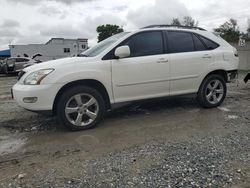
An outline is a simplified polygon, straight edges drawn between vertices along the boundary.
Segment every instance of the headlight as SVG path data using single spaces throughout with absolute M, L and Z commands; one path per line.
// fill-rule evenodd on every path
M 41 69 L 43 70 L 39 70 L 31 73 L 25 78 L 24 83 L 24 84 L 29 85 L 39 85 L 44 78 L 49 74 L 55 70 L 53 69 Z

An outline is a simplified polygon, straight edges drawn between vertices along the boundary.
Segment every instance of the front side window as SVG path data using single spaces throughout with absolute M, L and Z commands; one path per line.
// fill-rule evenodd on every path
M 130 53 L 131 53 L 130 57 L 135 57 L 153 55 L 162 54 L 164 53 L 164 49 L 162 36 L 162 32 L 160 31 L 155 31 L 151 32 L 144 32 L 137 34 L 136 34 L 123 43 L 121 44 L 124 45 L 128 45 L 130 48 Z

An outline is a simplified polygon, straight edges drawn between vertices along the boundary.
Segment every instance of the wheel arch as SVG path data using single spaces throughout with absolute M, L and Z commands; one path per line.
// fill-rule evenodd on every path
M 214 75 L 218 75 L 222 76 L 225 80 L 227 82 L 228 82 L 227 73 L 227 71 L 222 69 L 216 69 L 218 70 L 214 70 L 207 73 L 201 80 L 198 87 L 198 92 L 200 89 L 202 84 L 207 77 L 214 74 Z
M 70 82 L 66 84 L 62 87 L 61 87 L 59 91 L 58 91 L 53 103 L 53 107 L 52 111 L 55 116 L 56 114 L 56 106 L 60 97 L 63 93 L 66 90 L 73 87 L 81 85 L 81 86 L 85 86 L 93 88 L 100 92 L 101 96 L 102 95 L 105 102 L 105 105 L 107 110 L 111 109 L 111 106 L 110 97 L 104 85 L 99 81 L 92 79 L 86 79 L 82 80 L 78 80 Z
M 210 75 L 215 74 L 222 76 L 225 80 L 227 82 L 228 81 L 227 76 L 227 71 L 226 71 L 222 69 L 217 69 L 219 70 L 215 70 L 208 73 L 203 80 Z
M 205 79 L 206 78 L 211 75 L 213 75 L 213 74 L 222 76 L 225 80 L 227 82 L 228 82 L 227 73 L 227 71 L 222 69 L 217 69 L 219 70 L 215 70 L 211 71 L 208 73 L 206 75 L 202 80 L 202 83 Z

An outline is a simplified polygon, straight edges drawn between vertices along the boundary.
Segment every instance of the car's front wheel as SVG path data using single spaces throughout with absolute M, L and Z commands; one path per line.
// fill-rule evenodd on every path
M 222 76 L 218 75 L 210 75 L 206 77 L 202 83 L 198 92 L 198 96 L 197 97 L 199 102 L 201 106 L 208 108 L 216 107 L 220 105 L 224 100 L 226 96 L 227 91 L 226 82 L 224 78 Z
M 57 113 L 62 123 L 68 128 L 72 130 L 83 130 L 92 128 L 96 126 L 99 121 L 103 118 L 105 111 L 105 106 L 103 98 L 99 92 L 95 89 L 89 87 L 81 86 L 77 86 L 72 88 L 71 88 L 63 93 L 58 101 L 57 106 Z

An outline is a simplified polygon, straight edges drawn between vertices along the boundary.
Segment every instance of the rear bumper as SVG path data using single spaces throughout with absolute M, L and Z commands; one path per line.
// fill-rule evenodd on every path
M 237 80 L 238 78 L 238 70 L 233 70 L 231 71 L 227 71 L 227 82 L 233 82 Z

